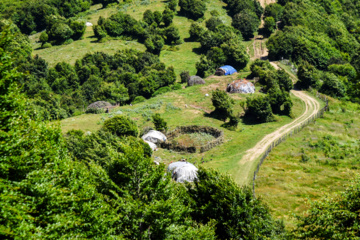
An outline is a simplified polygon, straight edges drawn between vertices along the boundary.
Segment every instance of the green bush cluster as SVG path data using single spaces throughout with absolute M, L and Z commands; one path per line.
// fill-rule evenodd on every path
M 139 96 L 146 98 L 152 97 L 157 90 L 163 87 L 170 86 L 175 82 L 176 76 L 173 67 L 166 68 L 156 55 L 146 52 L 141 52 L 133 50 L 125 50 L 117 52 L 114 56 L 99 52 L 85 55 L 82 59 L 76 61 L 75 66 L 62 62 L 56 64 L 53 68 L 49 68 L 47 63 L 38 56 L 32 57 L 28 56 L 23 60 L 16 63 L 20 71 L 28 74 L 23 76 L 20 81 L 23 87 L 23 91 L 31 98 L 31 103 L 38 112 L 38 115 L 46 119 L 60 119 L 68 117 L 79 111 L 84 111 L 89 104 L 98 101 L 107 101 L 113 104 L 124 104 L 132 102 Z
M 359 11 L 356 10 L 359 3 L 354 0 L 332 2 L 334 1 L 316 1 L 306 0 L 304 1 L 279 1 L 278 4 L 269 5 L 265 10 L 265 16 L 270 16 L 277 20 L 281 21 L 280 28 L 282 29 L 268 39 L 267 45 L 269 52 L 269 58 L 272 60 L 279 60 L 283 58 L 290 59 L 299 66 L 298 76 L 299 78 L 299 87 L 306 89 L 311 87 L 331 96 L 339 98 L 344 98 L 355 102 L 359 102 L 360 84 L 355 72 L 360 72 L 359 66 L 360 30 Z
M 241 33 L 233 27 L 222 24 L 221 21 L 216 17 L 212 17 L 207 22 L 213 18 L 217 19 L 210 25 L 213 30 L 202 27 L 200 23 L 192 23 L 189 31 L 191 41 L 199 41 L 201 44 L 201 51 L 206 54 L 201 56 L 200 61 L 196 63 L 197 75 L 201 77 L 205 77 L 214 73 L 215 69 L 223 65 L 227 64 L 231 65 L 237 69 L 241 69 L 245 67 L 249 61 L 249 57 L 243 44 Z
M 273 114 L 282 114 L 291 116 L 291 109 L 293 105 L 290 96 L 289 92 L 294 87 L 292 81 L 287 73 L 283 70 L 275 70 L 268 61 L 264 61 L 258 59 L 252 64 L 250 68 L 252 72 L 251 75 L 259 79 L 258 83 L 262 86 L 262 90 L 267 94 L 265 96 L 249 97 L 246 101 L 246 108 L 244 104 L 245 113 L 245 117 L 249 117 L 262 122 L 267 122 L 274 121 L 275 119 Z
M 228 10 L 229 14 L 232 18 L 232 26 L 239 30 L 244 38 L 248 39 L 254 36 L 254 32 L 258 30 L 260 24 L 260 20 L 263 13 L 263 9 L 261 6 L 259 1 L 247 0 L 223 0 L 223 2 L 227 3 L 226 9 Z
M 198 0 L 179 0 L 179 5 L 181 9 L 180 8 L 180 13 L 189 18 L 196 20 L 203 17 L 205 13 L 206 9 L 206 4 L 204 1 Z
M 144 44 L 148 51 L 154 54 L 159 55 L 164 45 L 165 44 L 174 45 L 182 43 L 178 29 L 172 23 L 175 14 L 176 13 L 167 6 L 163 12 L 147 10 L 144 12 L 142 21 L 137 21 L 129 15 L 121 12 L 113 15 L 107 19 L 100 17 L 97 25 L 93 27 L 95 36 L 101 41 L 108 35 L 112 37 L 126 37 L 136 39 Z
M 129 118 L 124 116 L 113 116 L 115 117 L 109 119 L 104 122 L 103 129 L 104 131 L 109 132 L 118 136 L 118 137 L 127 136 L 132 136 L 137 137 L 139 133 L 139 130 L 135 122 Z

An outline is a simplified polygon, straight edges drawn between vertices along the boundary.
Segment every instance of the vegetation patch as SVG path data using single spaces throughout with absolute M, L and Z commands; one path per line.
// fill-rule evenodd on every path
M 199 152 L 201 153 L 209 150 L 219 145 L 224 142 L 224 136 L 223 132 L 215 128 L 206 126 L 181 126 L 172 131 L 167 135 L 168 141 L 162 144 L 162 147 L 168 149 L 180 152 L 187 152 L 192 153 Z

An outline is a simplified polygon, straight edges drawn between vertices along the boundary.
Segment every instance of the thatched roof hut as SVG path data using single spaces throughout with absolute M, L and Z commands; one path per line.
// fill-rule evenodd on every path
M 108 102 L 104 101 L 98 101 L 96 102 L 95 102 L 91 104 L 86 108 L 89 109 L 103 109 L 108 108 L 112 106 L 113 105 Z
M 226 91 L 230 93 L 255 93 L 255 88 L 254 84 L 244 79 L 240 79 L 242 80 L 238 80 L 231 82 L 233 83 L 228 84 Z
M 191 86 L 196 85 L 205 84 L 205 82 L 201 77 L 197 76 L 191 76 L 188 81 L 188 86 Z

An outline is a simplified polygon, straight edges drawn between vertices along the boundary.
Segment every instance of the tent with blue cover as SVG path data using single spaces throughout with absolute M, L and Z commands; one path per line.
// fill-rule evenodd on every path
M 226 66 L 223 66 L 217 69 L 215 73 L 215 75 L 220 76 L 226 75 L 230 75 L 235 73 L 237 72 L 236 69 L 229 65 L 224 65 Z

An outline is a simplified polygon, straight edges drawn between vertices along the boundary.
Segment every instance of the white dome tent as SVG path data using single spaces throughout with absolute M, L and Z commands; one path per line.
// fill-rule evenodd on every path
M 172 178 L 176 181 L 181 183 L 186 182 L 192 182 L 196 180 L 197 178 L 197 173 L 198 169 L 192 164 L 188 162 L 184 161 L 178 161 L 180 162 L 175 162 L 170 164 L 168 167 L 168 172 L 171 172 L 172 176 Z
M 153 151 L 156 151 L 157 149 L 156 143 L 155 145 L 154 143 L 147 141 L 145 141 L 150 147 Z
M 162 133 L 158 131 L 154 130 L 150 130 L 149 132 L 142 136 L 142 139 L 145 141 L 151 142 L 155 144 L 165 142 L 167 140 L 166 136 Z

